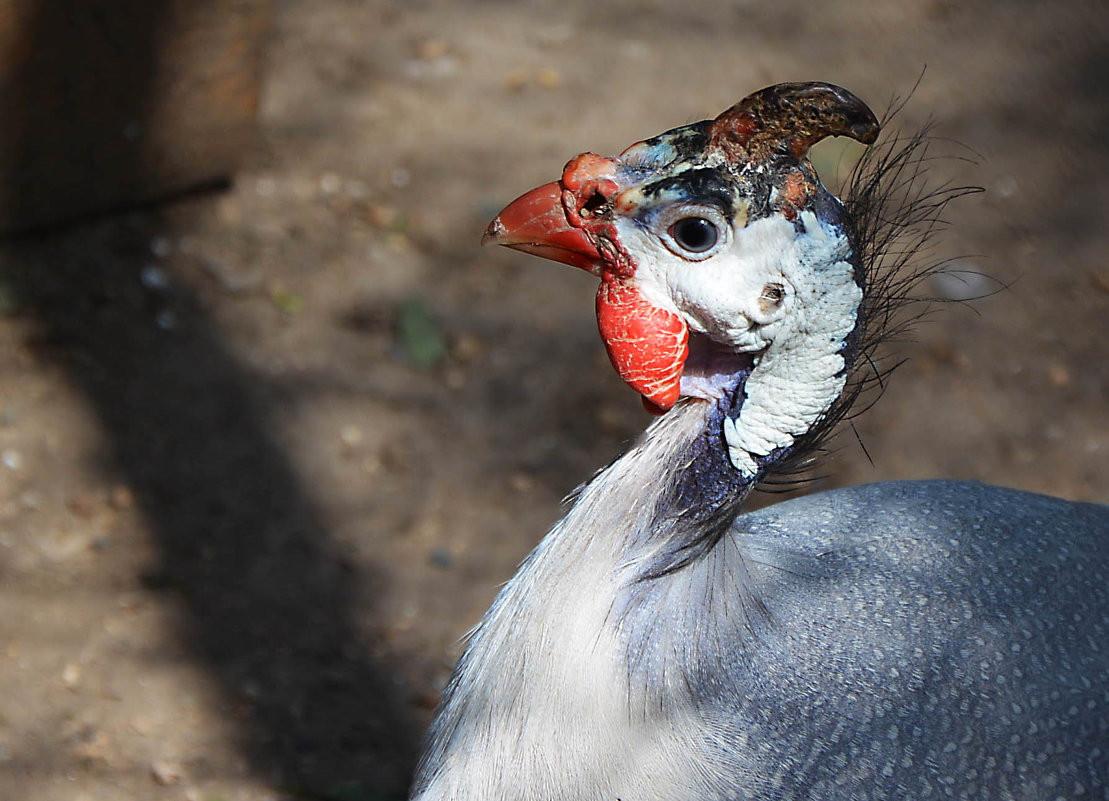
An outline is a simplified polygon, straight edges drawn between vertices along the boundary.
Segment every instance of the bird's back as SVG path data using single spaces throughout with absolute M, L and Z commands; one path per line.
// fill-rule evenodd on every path
M 934 797 L 1067 799 L 1109 797 L 1109 509 L 972 483 L 903 482 L 871 485 L 812 495 L 738 517 L 728 539 L 747 577 L 741 614 L 733 614 L 731 641 L 747 644 L 704 674 L 718 685 L 695 690 L 700 697 L 716 696 L 706 708 L 709 762 L 735 786 L 739 798 L 885 799 Z

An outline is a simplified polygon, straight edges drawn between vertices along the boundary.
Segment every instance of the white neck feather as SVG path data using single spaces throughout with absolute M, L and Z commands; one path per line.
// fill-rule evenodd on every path
M 618 614 L 659 544 L 649 541 L 663 493 L 669 491 L 688 443 L 704 429 L 709 403 L 684 403 L 653 424 L 635 447 L 587 485 L 569 513 L 532 552 L 473 633 L 430 734 L 430 740 L 414 786 L 414 799 L 493 799 L 684 798 L 690 775 L 673 753 L 692 752 L 683 738 L 694 731 L 689 713 L 644 704 L 629 684 L 628 650 Z M 622 768 L 630 764 L 668 766 L 662 775 L 629 777 Z M 668 759 L 650 759 L 651 753 L 671 753 Z M 657 726 L 659 716 L 677 717 Z M 654 487 L 654 495 L 634 493 Z

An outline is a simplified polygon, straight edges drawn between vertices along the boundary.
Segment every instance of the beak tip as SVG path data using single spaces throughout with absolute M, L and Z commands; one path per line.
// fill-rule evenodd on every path
M 531 190 L 510 203 L 490 223 L 482 238 L 482 245 L 491 243 L 584 269 L 596 275 L 601 257 L 595 243 L 587 232 L 569 222 L 563 203 L 563 191 L 559 182 L 552 182 Z
M 480 244 L 484 246 L 490 243 L 497 243 L 497 240 L 503 236 L 506 230 L 504 225 L 499 216 L 490 223 L 482 235 Z

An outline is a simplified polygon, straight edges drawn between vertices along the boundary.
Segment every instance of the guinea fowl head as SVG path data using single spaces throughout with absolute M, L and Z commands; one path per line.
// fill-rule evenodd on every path
M 848 371 L 857 353 L 865 283 L 858 247 L 842 204 L 824 187 L 805 154 L 812 145 L 829 136 L 848 136 L 869 145 L 877 138 L 879 123 L 866 104 L 844 89 L 823 82 L 773 85 L 749 96 L 714 119 L 688 125 L 632 145 L 614 158 L 584 153 L 568 162 L 560 180 L 537 188 L 512 202 L 492 222 L 482 239 L 585 269 L 601 279 L 595 304 L 600 332 L 615 369 L 653 411 L 666 412 L 684 397 L 714 402 L 723 410 L 722 429 L 730 462 L 747 482 L 757 480 L 827 415 L 844 390 Z

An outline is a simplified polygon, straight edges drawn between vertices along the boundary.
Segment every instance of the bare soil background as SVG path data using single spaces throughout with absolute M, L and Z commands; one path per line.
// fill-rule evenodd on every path
M 0 245 L 0 799 L 385 799 L 403 796 L 421 734 L 467 630 L 557 515 L 560 498 L 619 452 L 648 422 L 637 400 L 608 367 L 592 321 L 593 281 L 583 273 L 506 251 L 480 251 L 477 240 L 490 217 L 515 195 L 557 176 L 565 160 L 584 149 L 608 154 L 673 126 L 714 115 L 753 89 L 786 79 L 841 83 L 880 109 L 928 70 L 900 121 L 909 130 L 934 117 L 940 134 L 972 147 L 980 163 L 937 162 L 935 175 L 989 190 L 958 205 L 935 253 L 1011 285 L 973 308 L 945 307 L 902 352 L 911 359 L 858 427 L 873 465 L 849 433 L 823 487 L 899 478 L 962 477 L 1084 500 L 1109 500 L 1108 231 L 1104 184 L 1109 172 L 1109 32 L 1100 3 L 910 1 L 799 3 L 621 0 L 609 3 L 281 0 L 276 7 L 258 149 L 229 190 Z M 993 288 L 973 279 L 968 290 L 949 282 L 929 289 L 950 295 Z

